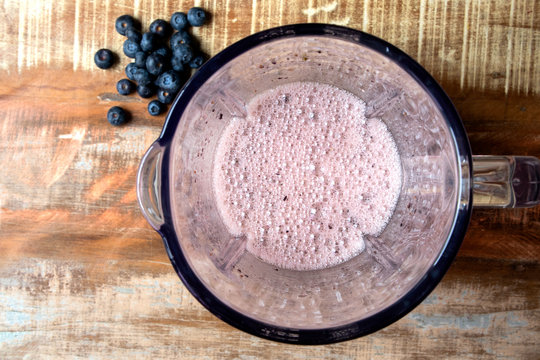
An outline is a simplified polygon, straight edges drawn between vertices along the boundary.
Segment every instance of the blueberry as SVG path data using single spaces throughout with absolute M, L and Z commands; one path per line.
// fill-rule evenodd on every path
M 153 52 L 161 55 L 167 59 L 171 57 L 171 51 L 167 46 L 163 46 Z
M 198 68 L 204 63 L 204 59 L 203 55 L 197 55 L 189 62 L 189 66 L 192 68 Z
M 138 25 L 136 21 L 132 16 L 128 15 L 122 15 L 116 19 L 115 26 L 116 29 L 118 33 L 122 35 L 126 35 L 127 30 L 131 28 L 137 28 L 137 24 Z
M 159 54 L 155 53 L 153 53 L 147 57 L 146 64 L 146 68 L 149 73 L 153 75 L 158 75 L 162 73 L 165 69 L 166 67 L 166 61 L 165 57 Z
M 171 104 L 173 101 L 176 95 L 176 93 L 170 92 L 166 90 L 160 88 L 157 93 L 157 97 L 160 102 L 164 104 Z
M 133 58 L 134 58 L 137 52 L 141 51 L 139 44 L 132 40 L 128 39 L 124 42 L 123 47 L 124 54 L 128 57 Z
M 151 83 L 153 79 L 152 78 L 148 71 L 144 68 L 137 68 L 137 69 L 134 73 L 134 78 L 136 82 L 140 85 L 146 85 Z
M 188 24 L 188 22 L 187 15 L 183 12 L 175 12 L 172 16 L 170 22 L 171 26 L 176 30 L 180 30 L 185 28 Z
M 128 39 L 133 41 L 139 44 L 140 43 L 142 39 L 142 35 L 140 31 L 134 28 L 131 28 L 126 31 L 126 34 L 125 34 Z
M 106 69 L 110 68 L 113 64 L 114 60 L 114 56 L 112 52 L 108 49 L 101 49 L 96 52 L 96 53 L 94 57 L 95 64 L 100 68 L 102 69 Z
M 148 98 L 152 97 L 155 93 L 155 89 L 154 85 L 149 83 L 149 84 L 142 85 L 138 85 L 137 88 L 137 92 L 141 98 Z
M 125 67 L 125 71 L 127 78 L 134 81 L 135 79 L 135 73 L 139 67 L 134 63 L 130 63 Z
M 159 36 L 151 32 L 147 32 L 142 35 L 142 39 L 140 45 L 142 50 L 149 52 L 150 52 L 158 48 L 160 44 L 159 40 Z
M 170 39 L 170 46 L 173 51 L 179 46 L 182 44 L 190 45 L 192 43 L 192 39 L 188 32 L 183 30 L 174 33 Z
M 188 11 L 187 18 L 190 24 L 195 27 L 203 25 L 206 19 L 206 15 L 205 11 L 201 8 L 197 7 L 193 7 Z
M 168 37 L 172 31 L 170 24 L 166 21 L 162 19 L 157 19 L 152 22 L 149 27 L 150 32 L 151 32 L 161 37 Z
M 194 53 L 193 55 L 193 50 L 190 46 L 185 44 L 181 44 L 175 49 L 174 50 L 174 56 L 179 58 L 182 62 L 186 64 L 190 62 L 192 60 Z
M 175 71 L 179 72 L 183 72 L 185 69 L 184 63 L 183 63 L 181 58 L 176 56 L 173 56 L 171 59 L 171 68 Z
M 132 93 L 135 89 L 135 84 L 129 80 L 127 79 L 122 79 L 117 82 L 116 86 L 117 90 L 120 95 L 128 95 Z
M 135 54 L 135 62 L 134 62 L 137 67 L 145 67 L 146 65 L 146 60 L 148 55 L 143 51 L 141 50 Z
M 124 123 L 128 120 L 128 115 L 125 110 L 120 107 L 116 106 L 114 106 L 108 110 L 107 116 L 107 120 L 108 120 L 110 124 L 117 126 L 121 125 Z
M 155 116 L 159 115 L 164 112 L 165 108 L 165 105 L 159 101 L 157 100 L 152 100 L 148 105 L 148 111 L 150 115 Z
M 170 70 L 160 75 L 156 81 L 157 86 L 164 90 L 166 90 L 172 93 L 176 93 L 182 85 L 182 80 L 181 75 L 177 72 L 173 70 Z

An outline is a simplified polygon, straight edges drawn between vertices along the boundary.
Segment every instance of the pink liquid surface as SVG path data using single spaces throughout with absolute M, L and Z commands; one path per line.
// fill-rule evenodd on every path
M 312 270 L 334 266 L 359 254 L 365 249 L 364 234 L 377 235 L 384 229 L 396 205 L 401 185 L 401 171 L 400 160 L 396 145 L 385 124 L 379 119 L 365 119 L 365 103 L 351 93 L 329 85 L 310 82 L 299 82 L 276 87 L 253 98 L 248 105 L 248 116 L 244 119 L 233 119 L 222 134 L 218 144 L 214 163 L 213 182 L 218 208 L 226 227 L 234 235 L 245 235 L 247 239 L 247 250 L 262 260 L 278 267 L 297 270 Z

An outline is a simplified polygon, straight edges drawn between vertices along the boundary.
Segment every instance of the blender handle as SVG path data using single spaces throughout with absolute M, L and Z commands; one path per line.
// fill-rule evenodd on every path
M 531 207 L 540 204 L 540 159 L 530 156 L 484 156 L 473 156 L 473 206 L 481 208 L 518 208 Z
M 158 231 L 164 223 L 164 219 L 161 201 L 161 172 L 164 148 L 157 141 L 152 144 L 143 157 L 137 173 L 137 182 L 136 186 L 138 202 L 144 216 L 153 228 Z

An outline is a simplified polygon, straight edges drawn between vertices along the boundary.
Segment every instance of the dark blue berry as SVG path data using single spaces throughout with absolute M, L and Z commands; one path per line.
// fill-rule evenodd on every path
M 128 79 L 135 81 L 135 73 L 139 67 L 134 63 L 129 63 L 125 68 L 125 72 Z
M 137 88 L 137 92 L 141 98 L 148 98 L 152 97 L 155 93 L 156 90 L 155 89 L 154 85 L 149 83 L 149 84 L 142 85 L 138 85 Z
M 134 58 L 137 52 L 141 51 L 141 49 L 138 43 L 132 40 L 128 39 L 124 42 L 123 47 L 124 54 L 128 57 L 133 58 Z
M 197 55 L 189 62 L 189 66 L 192 68 L 198 68 L 204 63 L 204 59 L 203 55 Z
M 140 31 L 134 28 L 131 28 L 126 31 L 126 36 L 128 39 L 133 41 L 137 43 L 140 43 L 142 39 L 142 35 Z
M 146 64 L 146 68 L 149 73 L 153 75 L 158 75 L 162 73 L 165 69 L 166 67 L 166 61 L 165 57 L 159 54 L 155 53 L 153 53 L 147 57 Z
M 176 12 L 172 15 L 170 23 L 172 27 L 176 30 L 181 30 L 185 28 L 188 24 L 188 22 L 187 15 L 183 12 Z
M 172 31 L 170 24 L 166 21 L 162 19 L 157 19 L 152 22 L 149 27 L 150 32 L 154 33 L 159 36 L 164 38 L 169 36 Z
M 108 49 L 101 49 L 96 52 L 94 59 L 95 63 L 99 68 L 103 69 L 107 69 L 111 67 L 113 65 L 114 61 L 114 54 Z
M 167 46 L 163 46 L 158 49 L 154 51 L 154 53 L 159 54 L 163 56 L 167 59 L 171 57 L 171 51 Z
M 115 26 L 116 29 L 118 33 L 122 35 L 126 35 L 127 30 L 131 28 L 135 28 L 137 27 L 137 23 L 135 19 L 132 16 L 128 15 L 122 15 L 116 19 Z
M 141 50 L 135 54 L 135 62 L 134 62 L 137 67 L 145 67 L 146 65 L 146 60 L 148 55 L 143 51 Z
M 185 66 L 183 62 L 182 63 L 182 59 L 176 56 L 173 56 L 171 59 L 171 68 L 175 71 L 179 72 L 183 72 L 185 70 Z
M 157 86 L 162 89 L 168 91 L 172 93 L 176 93 L 181 88 L 182 84 L 182 79 L 181 75 L 177 72 L 173 70 L 170 70 L 160 75 L 156 81 Z
M 165 105 L 159 101 L 157 100 L 152 100 L 148 105 L 148 111 L 150 115 L 155 116 L 159 115 L 164 112 L 165 108 Z
M 181 44 L 175 49 L 174 50 L 174 56 L 179 58 L 182 62 L 186 64 L 190 62 L 192 60 L 194 53 L 193 55 L 193 50 L 190 46 L 185 44 Z
M 136 87 L 134 83 L 127 79 L 122 79 L 117 82 L 116 86 L 117 90 L 120 95 L 127 95 L 131 94 L 134 91 Z
M 183 44 L 189 45 L 192 43 L 192 39 L 188 32 L 183 30 L 174 33 L 170 39 L 170 46 L 173 51 L 179 46 Z
M 147 32 L 142 35 L 142 39 L 140 45 L 142 50 L 149 52 L 150 52 L 156 49 L 160 46 L 159 36 L 151 32 Z
M 146 85 L 151 83 L 153 79 L 152 78 L 148 71 L 144 68 L 137 68 L 137 69 L 134 73 L 134 77 L 136 82 L 140 85 Z
M 206 19 L 206 15 L 205 11 L 201 8 L 197 7 L 193 7 L 188 11 L 187 18 L 190 24 L 195 27 L 203 25 Z
M 164 104 L 171 104 L 173 101 L 176 95 L 176 94 L 160 88 L 157 93 L 157 97 L 160 102 Z
M 121 125 L 124 123 L 128 120 L 128 115 L 125 110 L 120 107 L 116 106 L 114 106 L 108 110 L 107 116 L 107 120 L 108 120 L 110 124 L 117 126 Z

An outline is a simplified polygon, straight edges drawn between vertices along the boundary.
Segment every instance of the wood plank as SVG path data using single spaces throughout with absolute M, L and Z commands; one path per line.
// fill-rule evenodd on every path
M 20 356 L 30 353 L 51 357 L 78 356 L 108 358 L 114 357 L 201 358 L 315 359 L 368 357 L 378 359 L 409 357 L 429 359 L 435 354 L 444 354 L 444 358 L 469 359 L 498 357 L 511 358 L 518 354 L 520 359 L 534 359 L 538 352 L 537 338 L 539 309 L 540 269 L 538 263 L 530 263 L 462 258 L 457 261 L 438 288 L 411 314 L 387 328 L 373 335 L 348 342 L 324 346 L 301 347 L 270 342 L 240 332 L 223 323 L 208 312 L 181 286 L 168 264 L 134 259 L 111 260 L 106 258 L 99 267 L 94 261 L 53 261 L 41 258 L 28 258 L 8 265 L 16 270 L 8 280 L 2 272 L 0 299 L 8 308 L 3 312 L 6 320 L 12 323 L 10 329 L 1 333 L 4 353 Z

